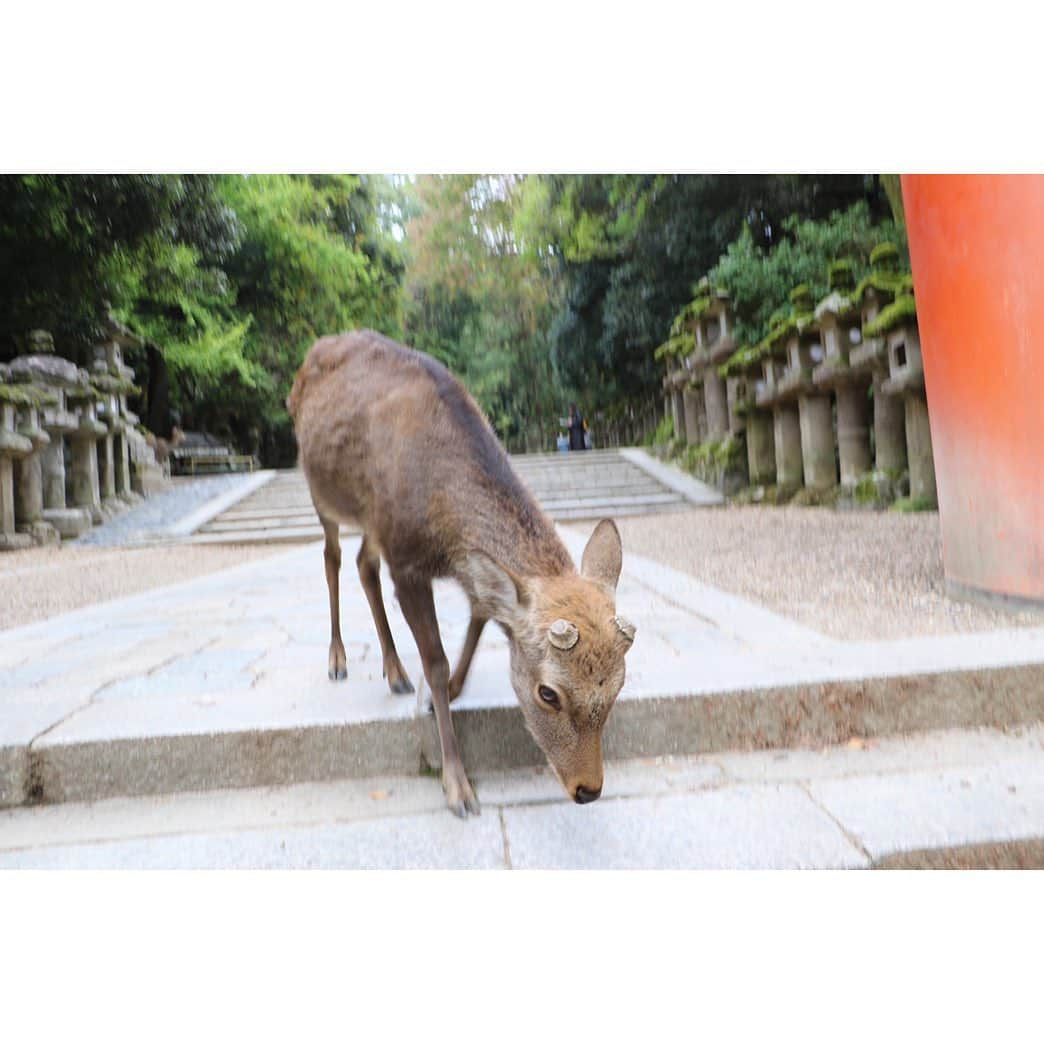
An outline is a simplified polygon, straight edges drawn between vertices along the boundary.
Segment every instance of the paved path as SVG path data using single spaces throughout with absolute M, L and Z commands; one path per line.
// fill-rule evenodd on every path
M 481 774 L 475 779 L 484 814 L 461 823 L 446 811 L 438 781 L 428 778 L 387 778 L 38 807 L 0 812 L 0 868 L 222 868 L 743 869 L 867 867 L 902 852 L 1037 838 L 1044 836 L 1044 725 L 1013 735 L 987 730 L 946 732 L 811 751 L 768 752 L 609 763 L 606 775 L 608 797 L 583 808 L 562 800 L 557 783 L 543 769 Z
M 385 577 L 389 616 L 406 670 L 418 685 L 416 698 L 394 697 L 383 681 L 370 612 L 352 571 L 357 537 L 345 540 L 341 619 L 349 658 L 349 682 L 335 685 L 326 678 L 328 623 L 321 545 L 313 544 L 210 576 L 0 633 L 0 806 L 372 776 L 412 774 L 439 757 L 415 647 Z M 830 743 L 867 736 L 953 726 L 1013 725 L 1044 720 L 1044 627 L 888 642 L 838 642 L 648 560 L 626 554 L 618 595 L 618 610 L 638 625 L 626 681 L 606 731 L 606 755 L 615 758 Z M 508 679 L 506 641 L 496 628 L 489 628 L 454 714 L 465 764 L 473 772 L 539 764 L 543 759 L 525 730 Z M 454 656 L 463 643 L 469 611 L 461 589 L 449 581 L 436 585 L 436 602 L 447 651 Z M 562 537 L 577 560 L 585 542 L 579 534 L 563 530 Z
M 165 533 L 167 529 L 221 496 L 243 488 L 249 477 L 237 474 L 190 479 L 176 479 L 169 490 L 150 496 L 142 503 L 85 532 L 82 536 L 71 542 L 71 546 L 118 546 L 140 543 Z
M 512 457 L 514 468 L 552 519 L 565 520 L 654 514 L 694 506 L 711 506 L 723 502 L 719 493 L 676 469 L 663 465 L 638 449 L 523 455 Z M 299 543 L 323 538 L 303 474 L 298 469 L 267 473 L 267 480 L 247 496 L 208 518 L 201 519 L 197 528 L 182 527 L 183 534 L 194 543 Z

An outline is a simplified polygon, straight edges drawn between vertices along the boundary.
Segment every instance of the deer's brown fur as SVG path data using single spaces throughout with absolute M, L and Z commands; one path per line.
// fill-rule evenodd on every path
M 401 607 L 418 644 L 437 719 L 443 758 L 443 779 L 450 805 L 459 815 L 479 808 L 461 764 L 449 713 L 449 702 L 460 692 L 485 621 L 496 619 L 510 639 L 512 682 L 529 727 L 568 792 L 582 802 L 602 790 L 601 729 L 624 679 L 623 658 L 634 632 L 615 618 L 614 595 L 621 562 L 619 535 L 613 522 L 600 523 L 587 547 L 579 575 L 550 522 L 515 473 L 492 428 L 463 386 L 438 362 L 368 330 L 320 339 L 311 349 L 297 375 L 288 403 L 300 447 L 300 462 L 326 534 L 325 560 L 331 607 L 330 677 L 338 680 L 347 674 L 338 616 L 339 522 L 355 522 L 365 533 L 357 564 L 381 640 L 386 676 L 396 693 L 413 689 L 395 650 L 382 601 L 378 568 L 381 556 L 387 562 Z M 472 604 L 472 621 L 458 668 L 450 675 L 435 617 L 430 582 L 446 575 L 460 580 Z M 548 634 L 555 621 L 572 623 L 578 636 L 573 649 L 556 648 Z M 555 708 L 539 697 L 541 686 L 553 688 L 560 702 Z

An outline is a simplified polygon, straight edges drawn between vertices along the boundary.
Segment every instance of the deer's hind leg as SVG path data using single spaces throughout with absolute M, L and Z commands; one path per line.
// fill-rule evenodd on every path
M 319 516 L 325 533 L 324 559 L 325 573 L 328 587 L 331 625 L 331 637 L 328 664 L 328 675 L 331 680 L 343 680 L 347 678 L 346 654 L 340 631 L 339 596 L 339 574 L 341 562 L 341 554 L 338 522 Z
M 414 688 L 400 661 L 390 629 L 382 596 L 380 577 L 380 557 L 364 536 L 357 559 L 357 563 L 360 579 L 369 604 L 378 633 L 383 659 L 383 672 L 393 693 L 399 695 L 414 693 Z

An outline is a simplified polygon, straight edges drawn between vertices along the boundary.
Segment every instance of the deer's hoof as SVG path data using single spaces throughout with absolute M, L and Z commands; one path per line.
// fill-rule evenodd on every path
M 407 677 L 403 677 L 390 682 L 390 689 L 393 694 L 398 695 L 407 695 L 415 692 L 414 686 Z
M 470 799 L 457 801 L 449 804 L 450 811 L 457 817 L 461 819 L 466 819 L 469 814 L 476 816 L 481 816 L 481 810 L 477 800 L 473 797 Z
M 452 813 L 459 818 L 466 818 L 469 814 L 477 816 L 481 814 L 480 805 L 466 776 L 461 772 L 459 776 L 453 774 L 444 779 L 444 787 L 447 798 L 447 803 Z
M 331 681 L 342 681 L 347 679 L 347 669 L 344 665 L 337 667 L 333 667 L 328 670 L 328 676 Z

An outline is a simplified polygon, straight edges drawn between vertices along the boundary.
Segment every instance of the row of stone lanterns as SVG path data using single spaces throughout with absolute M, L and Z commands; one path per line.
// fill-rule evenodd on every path
M 902 473 L 909 471 L 910 497 L 922 507 L 936 504 L 935 480 L 912 280 L 897 271 L 898 253 L 893 244 L 882 244 L 871 253 L 871 273 L 856 286 L 849 262 L 835 262 L 828 271 L 829 295 L 816 305 L 807 286 L 799 286 L 790 294 L 790 307 L 773 315 L 768 334 L 760 344 L 735 349 L 727 296 L 700 283 L 694 302 L 680 315 L 671 340 L 659 350 L 669 367 L 664 389 L 675 395 L 693 386 L 694 375 L 703 391 L 706 428 L 695 425 L 699 441 L 728 433 L 745 438 L 749 483 L 826 491 L 838 486 L 851 499 L 886 501 L 895 498 Z M 676 427 L 693 442 L 693 426 Z M 718 409 L 724 398 L 725 422 Z
M 25 352 L 6 365 L 0 365 L 0 550 L 17 549 L 79 536 L 95 524 L 140 501 L 130 466 L 131 444 L 140 458 L 144 439 L 136 430 L 138 418 L 127 409 L 127 393 L 134 391 L 133 371 L 122 363 L 122 347 L 138 341 L 116 322 L 110 322 L 105 341 L 96 347 L 90 372 L 55 354 L 53 340 L 46 331 L 33 331 L 27 339 Z M 152 468 L 159 469 L 150 450 Z

